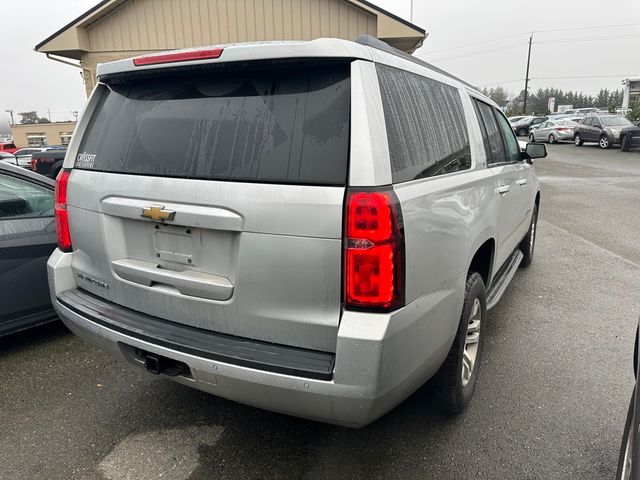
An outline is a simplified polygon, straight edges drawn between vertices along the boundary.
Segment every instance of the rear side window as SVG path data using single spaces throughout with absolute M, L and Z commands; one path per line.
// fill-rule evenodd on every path
M 161 76 L 127 77 L 111 81 L 104 90 L 80 144 L 76 168 L 121 173 L 220 180 L 329 185 L 345 185 L 347 176 L 349 137 L 350 91 L 349 63 L 321 64 L 322 65 L 254 66 L 240 70 L 219 67 L 165 74 Z
M 380 85 L 391 160 L 393 182 L 397 183 L 469 169 L 471 165 L 471 159 L 468 133 L 460 93 L 458 89 L 434 80 L 388 66 L 378 64 L 377 69 Z
M 485 147 L 487 151 L 487 164 L 503 163 L 506 162 L 506 155 L 502 138 L 496 119 L 493 113 L 492 107 L 485 103 L 474 99 L 474 101 L 482 128 L 485 143 Z

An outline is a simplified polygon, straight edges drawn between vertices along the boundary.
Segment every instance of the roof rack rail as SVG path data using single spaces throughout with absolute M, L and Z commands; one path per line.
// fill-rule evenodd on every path
M 457 81 L 474 90 L 477 90 L 477 88 L 465 81 L 417 57 L 413 56 L 393 47 L 380 39 L 367 35 L 361 35 L 356 41 L 356 43 L 383 51 L 400 57 L 404 59 L 428 68 Z

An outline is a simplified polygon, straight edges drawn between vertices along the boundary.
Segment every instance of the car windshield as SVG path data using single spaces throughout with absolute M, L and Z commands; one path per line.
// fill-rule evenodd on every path
M 557 125 L 564 126 L 575 126 L 576 124 L 576 122 L 572 120 L 566 119 L 568 120 L 559 120 L 555 122 Z
M 630 121 L 623 117 L 619 116 L 612 116 L 610 117 L 600 117 L 601 123 L 605 126 L 628 126 L 633 124 Z

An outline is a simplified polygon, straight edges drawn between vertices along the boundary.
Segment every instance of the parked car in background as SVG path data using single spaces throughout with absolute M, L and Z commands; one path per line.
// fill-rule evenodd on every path
M 2 142 L 4 143 L 0 143 L 0 152 L 13 153 L 17 150 L 17 148 L 15 144 L 11 142 Z
M 628 126 L 632 126 L 632 123 L 624 117 L 610 114 L 606 115 L 599 115 L 595 114 L 584 117 L 574 128 L 574 145 L 579 146 L 586 142 L 597 142 L 601 148 L 607 149 L 614 145 L 619 144 L 621 130 Z
M 529 116 L 511 125 L 513 130 L 517 136 L 527 136 L 529 133 L 529 128 L 533 126 L 539 125 L 549 118 L 545 116 L 539 116 L 537 117 L 533 116 Z
M 529 141 L 539 141 L 552 143 L 556 143 L 559 141 L 573 141 L 574 127 L 578 124 L 570 119 L 565 120 L 561 119 L 559 120 L 549 120 L 538 125 L 538 127 L 530 132 L 529 137 Z
M 49 256 L 56 246 L 56 235 L 54 213 L 54 184 L 52 180 L 16 166 L 0 162 L 0 295 L 2 299 L 0 303 L 0 336 L 53 320 L 57 318 L 49 296 L 46 264 Z
M 18 165 L 16 156 L 10 153 L 6 152 L 0 152 L 0 161 L 15 165 Z
M 631 125 L 622 129 L 620 132 L 620 147 L 622 151 L 627 151 L 632 148 L 640 147 L 640 126 Z
M 632 394 L 624 427 L 617 469 L 616 480 L 637 480 L 640 476 L 640 461 L 638 447 L 640 440 L 640 397 L 637 392 L 638 389 L 637 376 L 639 364 L 638 352 L 640 328 L 636 328 L 635 343 L 633 359 L 633 369 L 636 380 Z
M 46 151 L 36 152 L 32 154 L 31 161 L 31 170 L 42 175 L 48 176 L 55 179 L 62 166 L 66 151 L 63 149 L 47 149 Z
M 585 115 L 596 114 L 598 113 L 598 109 L 594 107 L 586 107 L 584 108 L 580 108 L 576 109 L 575 108 L 573 113 L 580 115 Z
M 16 157 L 18 166 L 30 168 L 31 162 L 32 154 L 38 152 L 45 151 L 45 148 L 28 147 L 26 148 L 22 148 L 13 153 Z
M 508 117 L 508 120 L 510 124 L 513 124 L 518 122 L 523 119 L 529 117 L 525 115 L 522 116 L 516 116 Z
M 354 427 L 366 425 L 391 409 L 435 375 L 440 404 L 448 414 L 461 413 L 470 402 L 478 376 L 488 308 L 495 306 L 520 266 L 528 266 L 533 258 L 540 188 L 531 159 L 546 156 L 545 144 L 529 144 L 522 153 L 510 125 L 496 104 L 468 85 L 376 39 L 367 36 L 356 43 L 338 39 L 244 44 L 182 51 L 147 56 L 98 65 L 97 83 L 57 182 L 58 247 L 49 260 L 52 299 L 63 321 L 77 334 L 122 359 L 175 380 L 230 399 L 281 412 Z M 407 135 L 408 131 L 431 132 L 427 135 Z M 367 95 L 373 85 L 380 95 Z

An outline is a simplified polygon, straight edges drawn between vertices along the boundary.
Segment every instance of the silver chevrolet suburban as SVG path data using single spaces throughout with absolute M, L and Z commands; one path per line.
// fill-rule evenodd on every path
M 328 38 L 305 42 L 250 43 L 167 52 L 99 65 L 98 83 L 83 112 L 57 180 L 55 206 L 59 246 L 48 262 L 51 297 L 60 317 L 71 330 L 89 342 L 148 371 L 225 398 L 287 414 L 354 427 L 366 425 L 386 413 L 433 376 L 443 409 L 459 414 L 471 400 L 478 376 L 488 310 L 497 303 L 516 271 L 532 262 L 540 194 L 531 159 L 546 156 L 544 145 L 530 144 L 522 151 L 509 124 L 494 103 L 457 78 L 368 36 L 353 42 Z

